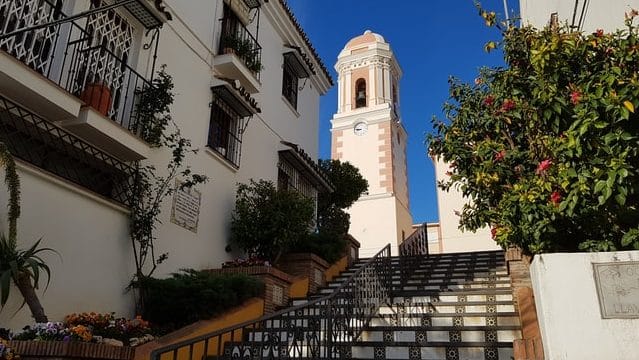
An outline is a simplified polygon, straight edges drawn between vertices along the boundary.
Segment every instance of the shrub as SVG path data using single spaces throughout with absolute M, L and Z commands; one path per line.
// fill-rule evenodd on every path
M 257 182 L 251 180 L 249 184 L 239 184 L 237 190 L 235 210 L 232 217 L 231 228 L 231 243 L 236 245 L 249 255 L 275 263 L 283 253 L 287 252 L 293 244 L 308 234 L 313 224 L 314 209 L 313 202 L 296 191 L 290 190 L 277 190 L 272 182 L 261 180 Z
M 144 317 L 163 332 L 170 331 L 197 321 L 209 318 L 237 305 L 250 298 L 261 295 L 265 289 L 262 281 L 243 275 L 215 275 L 205 271 L 186 269 L 165 279 L 147 278 L 143 279 L 147 294 Z
M 347 243 L 342 234 L 342 236 L 334 234 L 318 232 L 320 233 L 316 233 L 310 234 L 303 238 L 291 248 L 291 252 L 307 253 L 306 252 L 314 254 L 322 258 L 330 264 L 334 263 L 341 258 L 346 247 Z
M 449 102 L 443 106 L 447 121 L 434 120 L 435 134 L 428 139 L 431 155 L 443 158 L 451 167 L 448 179 L 439 185 L 445 189 L 455 187 L 473 201 L 462 208 L 460 226 L 471 231 L 486 226 L 491 226 L 493 238 L 503 247 L 517 246 L 531 253 L 566 251 L 612 251 L 639 248 L 639 111 L 639 89 L 637 75 L 639 71 L 639 33 L 633 22 L 638 13 L 634 10 L 626 15 L 626 29 L 610 33 L 599 30 L 592 34 L 584 34 L 571 29 L 550 27 L 540 30 L 529 27 L 500 26 L 503 38 L 501 44 L 507 65 L 503 68 L 483 69 L 473 85 L 451 79 Z M 494 13 L 481 12 L 489 24 L 494 24 Z M 491 41 L 486 49 L 493 49 L 498 45 Z

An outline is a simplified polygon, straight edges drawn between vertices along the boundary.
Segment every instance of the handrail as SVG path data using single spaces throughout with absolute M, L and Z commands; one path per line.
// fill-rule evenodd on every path
M 400 286 L 403 287 L 407 282 L 411 275 L 420 265 L 424 258 L 429 255 L 427 232 L 427 224 L 423 223 L 407 238 L 399 245 L 400 263 Z
M 175 360 L 179 350 L 189 347 L 189 359 L 193 359 L 196 344 L 202 343 L 202 354 L 207 357 L 210 342 L 217 346 L 217 351 L 214 355 L 231 357 L 233 352 L 241 354 L 243 359 L 248 353 L 252 359 L 271 358 L 283 352 L 287 353 L 287 358 L 308 357 L 337 358 L 347 345 L 344 341 L 354 340 L 359 337 L 363 328 L 377 311 L 381 302 L 390 302 L 391 291 L 390 244 L 388 244 L 373 257 L 368 260 L 333 292 L 327 295 L 300 305 L 294 306 L 263 317 L 160 348 L 152 351 L 151 359 L 158 360 L 165 354 L 172 352 Z M 232 349 L 227 346 L 236 344 Z M 299 320 L 300 316 L 307 320 Z M 249 345 L 241 344 L 248 341 Z

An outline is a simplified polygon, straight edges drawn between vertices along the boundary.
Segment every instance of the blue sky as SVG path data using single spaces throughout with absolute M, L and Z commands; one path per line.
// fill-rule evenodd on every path
M 403 70 L 403 76 L 400 86 L 402 121 L 409 135 L 408 148 L 408 163 L 411 210 L 415 222 L 437 221 L 437 210 L 433 166 L 426 154 L 424 142 L 425 134 L 431 130 L 431 119 L 433 115 L 441 117 L 441 109 L 448 96 L 448 79 L 450 75 L 472 82 L 481 66 L 500 66 L 503 62 L 500 52 L 486 54 L 482 48 L 487 41 L 500 39 L 497 30 L 485 26 L 472 0 L 397 0 L 393 1 L 371 0 L 289 0 L 289 4 L 328 68 L 336 80 L 336 74 L 333 68 L 338 54 L 349 39 L 361 34 L 367 29 L 380 34 L 389 42 Z M 336 109 L 337 90 L 335 86 L 321 99 L 320 114 L 320 158 L 330 158 L 330 120 Z M 483 7 L 503 14 L 503 0 L 486 0 L 482 2 Z M 518 0 L 508 0 L 510 12 L 518 13 Z

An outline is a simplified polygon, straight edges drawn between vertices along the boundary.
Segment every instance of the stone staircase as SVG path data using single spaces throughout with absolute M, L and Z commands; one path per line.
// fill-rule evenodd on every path
M 513 340 L 521 338 L 521 331 L 502 251 L 432 255 L 424 259 L 415 271 L 402 284 L 400 270 L 399 257 L 392 257 L 394 297 L 392 303 L 381 306 L 377 315 L 373 317 L 358 340 L 353 342 L 351 352 L 346 358 L 361 359 L 447 359 L 474 360 L 511 359 L 513 355 Z M 312 298 L 330 293 L 352 274 L 366 260 L 360 260 Z M 308 300 L 294 300 L 293 305 L 301 304 Z
M 521 338 L 521 330 L 502 251 L 432 255 L 412 258 L 418 260 L 406 267 L 406 258 L 386 257 L 373 265 L 366 259 L 360 260 L 308 299 L 292 300 L 293 307 L 267 318 L 225 334 L 217 334 L 219 340 L 204 340 L 218 345 L 220 355 L 207 357 L 211 359 L 326 359 L 330 358 L 357 359 L 498 360 L 513 359 L 513 340 Z M 326 300 L 327 295 L 340 293 L 347 295 Z M 381 292 L 385 292 L 386 297 L 377 296 Z M 390 271 L 378 269 L 382 266 Z M 386 287 L 382 283 L 393 284 Z

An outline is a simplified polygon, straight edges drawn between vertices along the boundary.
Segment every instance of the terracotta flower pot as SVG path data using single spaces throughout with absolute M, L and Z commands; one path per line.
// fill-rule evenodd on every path
M 106 84 L 98 83 L 89 83 L 85 88 L 81 94 L 80 99 L 85 102 L 86 105 L 90 106 L 105 116 L 107 116 L 110 109 L 112 100 L 110 88 Z

